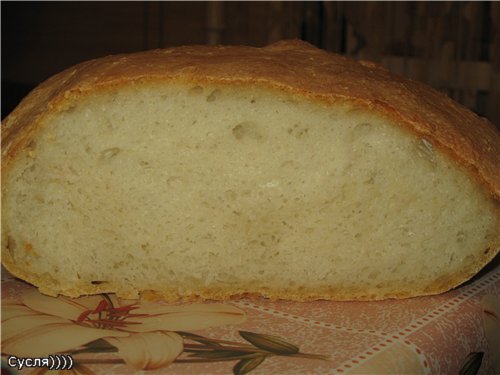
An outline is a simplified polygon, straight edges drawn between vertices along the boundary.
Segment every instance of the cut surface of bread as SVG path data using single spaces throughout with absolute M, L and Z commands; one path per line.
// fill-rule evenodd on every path
M 397 119 L 353 100 L 328 101 L 256 81 L 246 84 L 197 78 L 192 76 L 159 80 L 147 79 L 105 86 L 61 99 L 37 118 L 31 131 L 11 130 L 7 144 L 11 149 L 2 173 L 2 261 L 12 273 L 38 286 L 43 293 L 73 296 L 113 291 L 124 297 L 135 297 L 139 292 L 152 291 L 169 300 L 197 297 L 219 300 L 246 293 L 297 300 L 326 299 L 349 300 L 369 300 L 415 296 L 443 292 L 470 278 L 499 251 L 499 202 L 480 178 L 440 149 L 442 143 L 399 124 Z

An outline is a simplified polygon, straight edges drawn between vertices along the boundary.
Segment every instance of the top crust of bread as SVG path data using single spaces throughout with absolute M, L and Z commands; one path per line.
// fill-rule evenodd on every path
M 275 88 L 297 95 L 329 103 L 347 102 L 385 115 L 422 138 L 429 140 L 432 144 L 468 170 L 485 188 L 496 202 L 500 201 L 500 133 L 488 120 L 481 118 L 444 95 L 423 84 L 395 75 L 375 64 L 361 61 L 356 62 L 347 58 L 320 50 L 303 41 L 294 40 L 278 42 L 263 48 L 240 46 L 192 46 L 150 51 L 126 55 L 114 55 L 82 63 L 52 77 L 34 89 L 4 121 L 2 132 L 2 145 L 3 171 L 8 166 L 18 150 L 28 143 L 46 115 L 61 110 L 75 100 L 96 91 L 136 82 L 173 80 L 202 82 L 233 85 L 241 84 Z

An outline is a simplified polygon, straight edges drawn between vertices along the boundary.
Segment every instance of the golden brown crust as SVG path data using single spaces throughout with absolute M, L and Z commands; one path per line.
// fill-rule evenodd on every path
M 284 41 L 262 48 L 238 46 L 194 46 L 151 51 L 127 55 L 116 55 L 86 62 L 66 70 L 44 82 L 29 94 L 2 124 L 2 175 L 18 151 L 28 144 L 47 116 L 65 108 L 81 97 L 102 90 L 138 82 L 159 82 L 169 80 L 211 83 L 217 85 L 233 85 L 242 84 L 279 90 L 326 103 L 344 102 L 371 110 L 389 118 L 417 135 L 426 139 L 473 175 L 491 196 L 500 208 L 500 134 L 493 125 L 430 87 L 395 75 L 372 63 L 358 62 L 319 50 L 302 41 Z M 313 294 L 260 291 L 272 298 L 303 300 L 323 298 L 348 299 L 377 299 L 389 297 L 398 298 L 411 296 L 396 290 L 386 295 L 360 293 L 355 297 L 345 291 L 331 290 Z M 469 275 L 453 275 L 419 294 L 432 294 L 441 292 L 468 279 L 499 251 L 498 244 L 471 266 Z M 16 267 L 7 251 L 3 256 L 3 262 L 10 271 L 26 280 L 44 286 L 41 290 L 52 295 L 57 290 L 45 281 L 37 279 Z M 104 292 L 112 286 L 93 285 L 84 290 L 65 291 L 67 295 Z M 214 291 L 208 291 L 201 297 L 220 299 L 246 291 Z M 161 294 L 169 300 L 178 299 L 177 293 L 166 291 Z M 126 296 L 127 292 L 122 290 L 121 295 Z
M 2 259 L 6 267 L 12 274 L 37 286 L 42 293 L 54 296 L 61 294 L 71 297 L 78 297 L 82 295 L 92 295 L 102 293 L 116 293 L 118 297 L 126 299 L 135 299 L 139 297 L 152 301 L 161 300 L 169 302 L 175 302 L 180 301 L 187 302 L 209 300 L 232 300 L 240 298 L 255 298 L 264 297 L 274 301 L 282 299 L 304 302 L 318 300 L 355 301 L 371 301 L 389 299 L 398 299 L 437 294 L 445 292 L 458 285 L 468 280 L 479 272 L 484 265 L 494 258 L 500 247 L 498 243 L 481 257 L 468 269 L 468 273 L 460 273 L 444 276 L 432 285 L 425 288 L 420 288 L 416 285 L 410 290 L 399 285 L 390 285 L 387 289 L 379 290 L 375 288 L 371 290 L 355 290 L 339 287 L 329 287 L 306 290 L 290 289 L 252 289 L 251 291 L 229 285 L 223 288 L 205 288 L 190 294 L 180 294 L 174 289 L 166 287 L 161 290 L 146 290 L 142 291 L 130 289 L 125 285 L 111 283 L 94 285 L 88 284 L 61 288 L 58 282 L 45 279 L 27 272 L 21 268 L 15 266 L 10 257 Z

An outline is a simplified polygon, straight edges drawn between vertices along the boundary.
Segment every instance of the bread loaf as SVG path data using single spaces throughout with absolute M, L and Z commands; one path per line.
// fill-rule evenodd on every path
M 113 291 L 122 297 L 134 297 L 150 290 L 168 300 L 193 298 L 224 299 L 246 294 L 297 300 L 327 299 L 344 300 L 370 300 L 407 297 L 445 292 L 470 278 L 497 254 L 500 248 L 500 135 L 492 124 L 427 86 L 399 77 L 372 63 L 353 61 L 315 48 L 301 41 L 283 41 L 264 48 L 212 46 L 183 47 L 102 58 L 77 65 L 47 80 L 28 95 L 4 122 L 2 134 L 2 262 L 11 273 L 37 286 L 43 294 L 75 296 Z

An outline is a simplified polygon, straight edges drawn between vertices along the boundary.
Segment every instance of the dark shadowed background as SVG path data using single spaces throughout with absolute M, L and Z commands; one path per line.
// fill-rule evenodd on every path
M 188 44 L 242 44 L 262 46 L 281 39 L 300 38 L 324 49 L 360 59 L 376 61 L 393 71 L 428 83 L 500 126 L 500 2 L 316 2 L 312 1 L 274 2 L 13 2 L 1 1 L 2 118 L 9 113 L 32 88 L 50 76 L 72 65 L 89 59 L 111 54 Z

